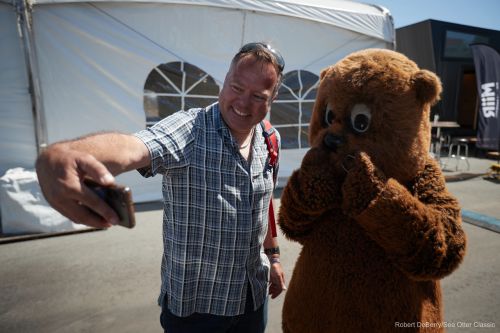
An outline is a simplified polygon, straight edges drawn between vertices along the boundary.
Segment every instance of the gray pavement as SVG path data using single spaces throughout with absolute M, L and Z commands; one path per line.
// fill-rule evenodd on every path
M 158 293 L 161 255 L 161 210 L 157 203 L 138 206 L 137 227 L 132 230 L 116 227 L 106 231 L 97 231 L 0 245 L 0 332 L 142 332 L 161 332 L 159 321 L 159 307 L 155 304 Z M 469 245 L 465 260 L 458 270 L 442 281 L 446 323 L 451 326 L 447 332 L 500 332 L 500 234 L 465 222 Z M 461 202 L 464 210 L 486 215 L 500 221 L 500 185 L 485 180 L 480 177 L 475 177 L 465 180 L 448 183 L 448 188 Z M 287 277 L 291 277 L 293 266 L 300 251 L 300 246 L 280 236 L 283 263 Z M 281 310 L 284 296 L 270 302 L 268 333 L 281 333 Z M 485 173 L 493 161 L 488 160 L 470 159 L 472 174 Z M 494 323 L 495 328 L 480 328 L 476 325 Z M 446 171 L 445 174 L 452 178 L 459 173 Z M 445 169 L 454 167 L 450 160 Z

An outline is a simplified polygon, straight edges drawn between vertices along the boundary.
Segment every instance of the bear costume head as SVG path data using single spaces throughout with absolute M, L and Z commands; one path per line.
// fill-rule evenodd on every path
M 440 279 L 454 271 L 462 261 L 466 247 L 466 237 L 461 225 L 460 205 L 448 191 L 439 164 L 429 155 L 430 133 L 430 107 L 438 101 L 442 88 L 436 74 L 418 68 L 416 64 L 400 53 L 379 49 L 368 49 L 351 54 L 322 72 L 309 130 L 311 149 L 305 154 L 300 168 L 292 173 L 282 193 L 278 224 L 286 237 L 303 244 L 284 300 L 282 324 L 284 333 L 307 332 L 401 332 L 400 323 L 433 323 L 432 328 L 412 326 L 411 332 L 442 332 L 443 315 Z
M 373 159 L 373 163 L 385 172 L 386 176 L 395 178 L 401 181 L 407 181 L 414 177 L 417 172 L 423 169 L 430 144 L 430 107 L 438 101 L 442 89 L 440 81 L 434 73 L 419 69 L 415 63 L 400 53 L 382 49 L 368 49 L 351 54 L 334 65 L 322 71 L 321 80 L 310 126 L 309 138 L 311 146 L 326 144 L 329 148 L 337 149 L 340 159 L 351 151 L 363 150 Z

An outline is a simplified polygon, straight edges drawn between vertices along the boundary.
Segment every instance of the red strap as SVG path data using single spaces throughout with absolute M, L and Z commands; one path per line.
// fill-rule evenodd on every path
M 269 224 L 270 222 L 272 236 L 273 238 L 277 237 L 276 223 L 274 215 L 273 200 L 271 196 L 271 199 L 269 207 Z
M 269 163 L 273 169 L 273 182 L 276 183 L 276 168 L 278 160 L 279 152 L 279 146 L 278 146 L 276 134 L 274 133 L 274 129 L 271 124 L 268 120 L 264 119 L 263 121 L 264 127 L 264 135 L 269 155 Z M 273 204 L 273 196 L 271 196 L 269 207 L 269 212 L 268 221 L 270 224 L 272 236 L 273 238 L 277 237 L 276 223 L 275 218 Z

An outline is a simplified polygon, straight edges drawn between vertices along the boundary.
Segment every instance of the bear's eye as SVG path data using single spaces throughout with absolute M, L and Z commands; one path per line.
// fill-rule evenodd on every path
M 326 110 L 324 120 L 324 122 L 326 126 L 330 126 L 333 123 L 334 117 L 333 109 L 331 105 L 329 104 L 328 103 Z
M 357 133 L 363 133 L 367 131 L 370 125 L 371 119 L 371 112 L 369 108 L 364 104 L 355 104 L 351 112 L 351 126 L 353 130 Z

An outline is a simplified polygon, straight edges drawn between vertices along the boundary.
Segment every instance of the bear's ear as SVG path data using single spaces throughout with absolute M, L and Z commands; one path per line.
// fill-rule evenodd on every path
M 324 78 L 328 71 L 328 68 L 324 68 L 326 69 L 321 70 L 320 76 L 320 80 L 322 80 Z
M 332 74 L 334 67 L 333 65 L 327 67 L 322 70 L 321 69 L 320 76 L 320 80 L 321 82 L 324 78 L 325 79 L 328 74 Z
M 441 92 L 442 92 L 442 87 L 440 79 L 433 73 L 427 70 L 420 70 L 413 74 L 411 79 L 414 87 L 416 91 L 416 96 L 419 101 L 423 103 L 429 103 L 433 105 L 439 101 Z

